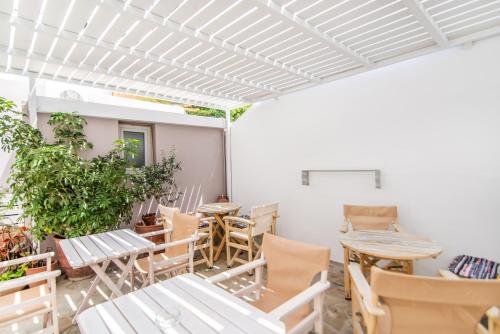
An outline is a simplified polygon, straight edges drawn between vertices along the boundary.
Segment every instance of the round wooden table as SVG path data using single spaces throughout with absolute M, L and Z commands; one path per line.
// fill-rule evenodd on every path
M 214 225 L 215 233 L 221 240 L 219 245 L 217 246 L 215 255 L 213 260 L 217 261 L 225 245 L 225 225 L 223 219 L 225 215 L 237 216 L 241 207 L 241 205 L 234 203 L 227 202 L 225 203 L 214 203 L 204 204 L 197 208 L 197 212 L 202 214 L 205 216 L 212 216 L 216 219 L 216 224 Z
M 390 264 L 385 267 L 386 269 L 397 268 L 402 272 L 409 274 L 413 274 L 413 261 L 419 259 L 436 258 L 442 251 L 442 247 L 436 241 L 423 237 L 403 232 L 371 230 L 363 230 L 361 231 L 353 231 L 342 235 L 340 242 L 344 248 L 344 270 L 345 290 L 346 298 L 350 298 L 350 280 L 348 266 L 351 259 L 351 254 L 355 254 L 359 259 L 361 269 L 363 273 L 368 274 L 371 266 L 382 260 L 391 260 Z

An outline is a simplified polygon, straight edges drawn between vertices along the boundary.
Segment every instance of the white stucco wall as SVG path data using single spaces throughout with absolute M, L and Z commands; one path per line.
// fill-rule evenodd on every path
M 438 240 L 444 246 L 444 253 L 436 260 L 426 260 L 416 263 L 417 272 L 434 274 L 437 268 L 446 266 L 454 255 L 467 253 L 500 261 L 500 36 L 478 43 L 471 48 L 456 48 L 411 60 L 306 90 L 255 105 L 231 129 L 233 200 L 241 202 L 247 210 L 250 206 L 272 201 L 280 201 L 279 235 L 331 247 L 333 260 L 342 262 L 342 250 L 339 243 L 343 204 L 363 204 L 368 205 L 393 204 L 398 206 L 401 225 L 409 231 Z M 382 172 L 382 189 L 374 189 L 372 174 L 311 174 L 310 186 L 302 186 L 300 170 L 305 169 L 336 169 L 380 168 Z

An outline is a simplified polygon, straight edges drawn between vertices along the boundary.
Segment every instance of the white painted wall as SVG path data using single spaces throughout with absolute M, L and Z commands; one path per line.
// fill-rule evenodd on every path
M 299 92 L 253 106 L 232 128 L 233 200 L 241 202 L 247 211 L 250 206 L 271 201 L 280 201 L 279 235 L 331 247 L 333 260 L 342 262 L 342 251 L 339 243 L 343 204 L 362 204 L 369 205 L 392 204 L 398 205 L 401 225 L 409 231 L 438 240 L 444 246 L 444 253 L 436 260 L 425 260 L 417 263 L 415 271 L 434 275 L 437 268 L 446 266 L 454 255 L 465 253 L 500 261 L 500 37 L 477 43 L 471 49 L 457 48 L 422 57 Z M 302 186 L 300 171 L 304 169 L 333 169 L 381 168 L 382 172 L 382 189 L 375 189 L 372 174 L 311 174 L 310 186 Z

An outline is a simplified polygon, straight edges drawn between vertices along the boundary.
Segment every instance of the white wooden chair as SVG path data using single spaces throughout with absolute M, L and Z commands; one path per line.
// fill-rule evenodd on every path
M 198 230 L 198 235 L 199 239 L 196 244 L 194 250 L 195 252 L 200 251 L 201 259 L 195 261 L 194 266 L 201 264 L 206 263 L 208 268 L 213 268 L 214 247 L 213 238 L 214 232 L 214 228 L 213 224 L 215 219 L 212 217 L 204 217 L 190 213 L 186 214 L 194 215 L 200 219 Z M 179 208 L 162 206 L 164 205 L 159 205 L 158 209 L 160 216 L 159 221 L 163 222 L 165 225 L 164 229 L 171 229 L 172 219 L 175 212 L 179 213 L 180 212 Z
M 193 260 L 195 244 L 199 239 L 197 234 L 200 221 L 197 217 L 174 212 L 172 220 L 172 227 L 159 231 L 143 234 L 142 236 L 148 237 L 161 234 L 165 234 L 166 238 L 166 243 L 157 245 L 149 251 L 149 256 L 141 258 L 135 261 L 134 266 L 141 276 L 142 280 L 142 288 L 150 284 L 154 284 L 156 276 L 162 274 L 176 274 L 178 271 L 187 269 L 191 273 L 193 273 Z M 134 270 L 132 270 L 132 287 L 134 287 Z M 154 253 L 161 250 L 165 251 L 154 255 Z
M 62 273 L 59 270 L 51 271 L 51 258 L 55 254 L 51 252 L 49 253 L 41 254 L 8 261 L 0 262 L 0 268 L 2 268 L 19 265 L 33 261 L 47 260 L 47 271 L 32 275 L 6 281 L 0 283 L 0 293 L 16 290 L 24 287 L 30 284 L 43 282 L 43 284 L 15 292 L 8 293 L 0 297 L 0 327 L 4 327 L 20 321 L 38 316 L 43 316 L 43 333 L 59 333 L 57 313 L 56 292 L 56 277 Z
M 227 266 L 230 267 L 236 262 L 244 264 L 250 262 L 255 258 L 260 258 L 261 246 L 255 238 L 266 233 L 276 234 L 276 221 L 278 217 L 278 213 L 279 203 L 273 203 L 264 205 L 253 207 L 250 214 L 250 219 L 245 219 L 240 217 L 228 216 L 224 217 L 225 227 Z M 240 257 L 240 252 L 246 252 L 248 257 L 246 260 Z M 230 254 L 233 247 L 235 250 L 234 254 Z
M 313 329 L 317 333 L 323 333 L 323 304 L 325 292 L 330 286 L 327 277 L 329 265 L 330 253 L 329 248 L 306 244 L 290 240 L 266 233 L 263 239 L 263 249 L 261 258 L 252 262 L 248 263 L 211 277 L 206 280 L 215 284 L 237 276 L 255 269 L 255 282 L 233 293 L 240 297 L 254 297 L 252 304 L 258 308 L 284 322 L 288 334 L 307 333 Z M 267 266 L 267 284 L 263 284 L 263 266 Z
M 371 280 L 369 285 L 358 264 L 352 262 L 349 266 L 352 288 L 353 333 L 382 334 L 400 333 L 411 334 L 464 334 L 477 333 L 488 334 L 500 334 L 500 312 L 496 306 L 500 306 L 500 280 L 479 280 L 417 276 L 391 272 L 375 267 L 371 268 Z M 486 312 L 488 319 L 488 330 L 479 322 Z

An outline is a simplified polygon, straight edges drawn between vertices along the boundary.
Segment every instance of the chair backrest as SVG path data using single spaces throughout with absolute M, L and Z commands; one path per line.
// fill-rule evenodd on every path
M 267 263 L 267 288 L 288 299 L 296 295 L 310 286 L 315 276 L 319 273 L 324 271 L 328 271 L 330 255 L 330 248 L 307 244 L 283 238 L 265 232 L 263 240 L 263 253 Z
M 174 214 L 175 213 L 177 212 L 178 213 L 180 212 L 179 208 L 173 207 L 168 207 L 160 204 L 159 206 L 158 204 L 158 211 L 161 218 L 165 219 L 164 224 L 165 226 L 165 223 L 169 225 L 170 228 L 171 226 Z
M 402 333 L 451 334 L 474 333 L 481 318 L 489 308 L 500 304 L 500 281 L 494 280 L 467 280 L 417 276 L 385 271 L 373 266 L 371 270 L 371 285 L 372 293 L 376 295 L 383 304 L 385 309 L 389 314 L 380 318 L 379 323 L 380 333 Z
M 396 223 L 398 215 L 396 206 L 366 206 L 348 205 L 344 205 L 344 217 L 346 222 L 351 223 L 353 230 L 388 230 L 392 223 Z
M 260 206 L 251 207 L 250 220 L 256 223 L 253 227 L 253 235 L 259 235 L 266 232 L 269 232 L 271 228 L 273 222 L 276 218 L 278 214 L 278 210 L 279 204 L 277 203 L 273 203 Z
M 181 240 L 186 239 L 195 234 L 199 226 L 199 218 L 191 215 L 182 214 L 178 212 L 174 212 L 173 216 L 172 225 L 171 241 L 177 241 Z M 185 244 L 165 249 L 165 251 L 168 257 L 173 257 L 188 253 L 188 246 L 189 245 Z

